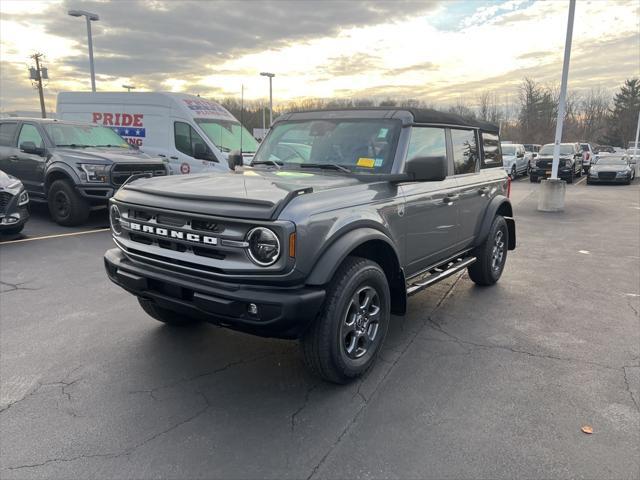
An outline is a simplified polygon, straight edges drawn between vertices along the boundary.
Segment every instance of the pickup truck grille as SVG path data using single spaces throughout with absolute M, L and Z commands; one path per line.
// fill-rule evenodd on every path
M 166 170 L 164 164 L 160 163 L 160 164 L 115 164 L 111 172 L 112 183 L 116 186 L 120 186 L 132 175 L 144 173 L 149 173 L 153 176 L 166 176 Z
M 14 196 L 7 192 L 0 192 L 0 212 L 3 212 L 7 207 L 13 197 Z

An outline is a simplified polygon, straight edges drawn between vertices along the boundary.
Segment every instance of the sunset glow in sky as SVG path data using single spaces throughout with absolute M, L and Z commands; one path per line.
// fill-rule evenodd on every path
M 29 55 L 37 51 L 44 53 L 51 78 L 46 88 L 48 109 L 55 110 L 55 95 L 62 90 L 86 90 L 90 89 L 85 21 L 65 14 L 72 7 L 100 14 L 100 21 L 93 23 L 95 60 L 98 91 L 123 91 L 122 84 L 133 84 L 140 90 L 182 91 L 212 97 L 238 96 L 243 83 L 246 99 L 263 99 L 268 93 L 267 79 L 259 76 L 260 71 L 274 71 L 274 99 L 278 102 L 307 97 L 337 97 L 416 98 L 441 106 L 461 98 L 474 98 L 480 91 L 493 91 L 500 95 L 513 95 L 524 75 L 549 84 L 559 82 L 567 20 L 568 0 L 448 1 L 250 1 L 186 2 L 178 1 L 14 1 L 0 1 L 0 111 L 38 110 L 37 94 L 28 80 Z M 577 0 L 569 89 L 599 87 L 614 90 L 627 78 L 640 75 L 640 3 L 635 0 Z

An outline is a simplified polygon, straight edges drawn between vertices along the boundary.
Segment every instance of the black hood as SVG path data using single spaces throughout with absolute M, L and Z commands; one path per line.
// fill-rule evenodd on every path
M 210 173 L 141 179 L 128 184 L 117 192 L 115 199 L 122 201 L 163 208 L 224 216 L 263 219 L 273 218 L 292 199 L 299 195 L 306 195 L 315 192 L 359 184 L 360 179 L 340 174 L 285 170 L 269 170 L 245 168 L 236 172 L 218 173 Z
M 153 159 L 148 155 L 138 150 L 113 147 L 98 147 L 76 148 L 57 147 L 50 152 L 55 155 L 63 157 L 67 160 L 82 163 L 109 164 L 114 163 L 150 163 L 150 161 L 161 162 L 161 159 Z

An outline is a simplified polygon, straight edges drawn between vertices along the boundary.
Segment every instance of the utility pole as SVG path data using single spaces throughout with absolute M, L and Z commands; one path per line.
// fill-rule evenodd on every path
M 272 91 L 272 80 L 275 75 L 274 73 L 266 72 L 262 72 L 261 71 L 260 76 L 264 76 L 269 78 L 269 125 L 270 129 L 273 121 L 273 103 L 272 98 L 273 100 Z
M 633 152 L 633 159 L 634 159 L 636 163 L 635 162 L 636 175 L 640 170 L 640 163 L 638 160 L 638 149 L 639 145 L 638 145 L 640 133 L 640 111 L 638 115 L 638 120 L 636 132 L 635 141 Z
M 46 118 L 46 113 L 42 81 L 43 78 L 48 79 L 48 73 L 46 68 L 41 67 L 40 63 L 40 59 L 43 57 L 43 53 L 34 53 L 30 58 L 34 59 L 36 67 L 34 68 L 30 68 L 30 79 L 35 82 L 37 88 L 39 93 L 41 112 L 42 118 Z

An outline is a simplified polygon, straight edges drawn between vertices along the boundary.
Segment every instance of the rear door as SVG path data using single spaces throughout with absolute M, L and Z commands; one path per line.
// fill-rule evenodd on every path
M 16 144 L 16 137 L 18 129 L 18 121 L 2 121 L 0 124 L 0 170 L 1 170 L 8 174 L 16 175 L 17 160 L 18 160 Z
M 410 276 L 455 253 L 458 223 L 457 183 L 450 174 L 445 180 L 430 182 L 411 182 L 403 184 L 401 188 L 405 198 L 404 227 L 406 234 L 405 247 L 405 275 Z M 429 156 L 447 156 L 446 128 L 437 127 L 421 127 L 417 126 L 412 128 L 406 159 Z

